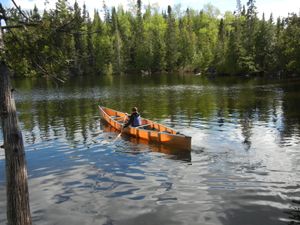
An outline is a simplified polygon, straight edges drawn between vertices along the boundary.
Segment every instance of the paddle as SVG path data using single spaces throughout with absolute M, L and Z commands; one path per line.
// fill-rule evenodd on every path
M 111 142 L 113 143 L 121 136 L 124 128 L 122 124 L 121 132 L 117 135 L 117 137 Z M 125 121 L 125 120 L 127 116 L 128 115 L 125 115 L 123 121 L 123 125 Z

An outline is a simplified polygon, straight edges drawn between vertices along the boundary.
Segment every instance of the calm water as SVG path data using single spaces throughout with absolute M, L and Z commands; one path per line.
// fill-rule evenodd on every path
M 300 224 L 300 80 L 280 81 L 270 81 L 259 79 L 247 79 L 227 78 L 210 79 L 192 76 L 161 76 L 148 77 L 127 76 L 82 78 L 73 78 L 63 85 L 57 86 L 51 82 L 30 80 L 17 80 L 13 82 L 16 89 L 16 102 L 25 142 L 28 165 L 31 207 L 34 224 L 50 225 L 81 224 L 126 225 L 150 225 L 159 224 L 170 225 L 185 224 L 189 225 L 200 224 L 257 225 Z M 158 121 L 192 137 L 192 153 L 185 153 L 155 145 L 148 145 L 140 141 L 125 136 L 115 140 L 118 134 L 114 132 L 100 120 L 96 104 L 102 104 L 109 107 L 128 112 L 132 106 L 138 106 L 143 116 Z M 4 152 L 0 149 L 0 224 L 5 224 L 5 171 Z

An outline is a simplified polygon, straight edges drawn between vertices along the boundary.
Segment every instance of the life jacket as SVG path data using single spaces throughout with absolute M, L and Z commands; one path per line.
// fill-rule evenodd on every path
M 137 113 L 133 115 L 133 119 L 132 126 L 135 127 L 142 125 L 141 124 L 141 118 L 139 114 Z

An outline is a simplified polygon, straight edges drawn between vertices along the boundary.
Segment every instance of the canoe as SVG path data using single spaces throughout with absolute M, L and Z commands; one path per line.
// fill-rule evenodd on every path
M 123 129 L 123 126 L 128 117 L 127 117 L 126 113 L 114 110 L 103 106 L 99 106 L 99 110 L 102 117 L 105 121 L 117 130 L 129 135 L 152 142 L 176 147 L 176 149 L 188 150 L 189 152 L 191 149 L 191 137 L 180 133 L 173 129 L 163 125 L 147 119 L 141 118 L 142 125 L 137 127 L 132 127 L 130 126 Z

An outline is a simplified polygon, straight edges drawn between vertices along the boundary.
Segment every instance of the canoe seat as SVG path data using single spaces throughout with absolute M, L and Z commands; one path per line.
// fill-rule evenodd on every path
M 124 119 L 124 117 L 127 117 L 125 116 L 111 116 L 111 118 L 115 120 Z
M 171 132 L 167 131 L 163 131 L 160 133 L 164 133 L 171 134 Z
M 152 124 L 143 124 L 145 125 L 141 125 L 133 128 L 144 128 L 144 129 Z

